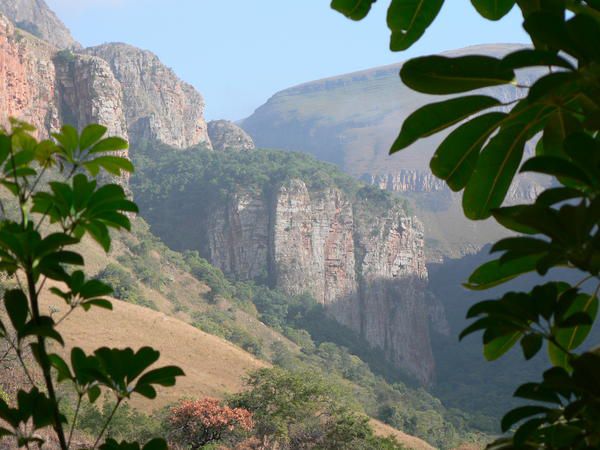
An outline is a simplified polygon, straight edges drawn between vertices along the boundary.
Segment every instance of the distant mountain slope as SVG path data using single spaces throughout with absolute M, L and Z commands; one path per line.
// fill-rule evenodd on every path
M 460 206 L 460 195 L 451 193 L 441 180 L 435 179 L 429 169 L 429 160 L 444 134 L 419 141 L 406 150 L 392 156 L 388 153 L 404 119 L 415 110 L 429 102 L 444 99 L 414 92 L 402 84 L 398 75 L 402 64 L 395 64 L 310 82 L 278 92 L 240 124 L 260 147 L 307 152 L 322 160 L 334 163 L 351 175 L 390 191 L 402 193 L 410 197 L 416 214 L 424 221 L 429 260 L 439 260 L 441 256 L 457 257 L 477 250 L 500 236 L 503 231 L 492 223 L 473 223 L 463 217 Z M 529 176 L 521 176 L 509 192 L 509 201 L 529 201 L 537 195 L 543 180 Z M 448 56 L 479 53 L 500 56 L 518 49 L 518 45 L 480 45 L 444 54 Z M 506 101 L 515 99 L 520 93 L 514 86 L 501 86 L 483 90 L 488 94 Z M 535 77 L 534 72 L 520 75 L 525 82 Z
M 59 49 L 68 48 L 79 48 L 80 44 L 73 38 L 70 32 L 64 24 L 47 5 L 43 0 L 0 0 L 0 11 L 4 14 L 20 28 L 50 43 Z
M 404 119 L 414 110 L 437 97 L 417 93 L 402 84 L 399 78 L 400 63 L 310 82 L 278 92 L 240 124 L 252 136 L 257 146 L 309 152 L 322 160 L 335 163 L 347 172 L 355 176 L 367 174 L 383 174 L 404 169 L 426 170 L 434 148 L 434 140 L 420 141 L 401 154 L 390 157 L 388 151 Z M 515 45 L 486 45 L 472 47 L 447 53 L 448 55 L 480 53 L 499 56 L 520 48 Z M 503 97 L 515 98 L 516 92 L 514 88 L 498 87 L 492 92 Z

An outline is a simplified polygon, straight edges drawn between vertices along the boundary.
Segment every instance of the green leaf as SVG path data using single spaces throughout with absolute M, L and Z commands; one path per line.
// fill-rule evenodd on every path
M 528 334 L 522 338 L 520 343 L 525 357 L 528 360 L 535 356 L 539 352 L 542 347 L 543 343 L 543 337 L 539 334 Z
M 408 49 L 413 44 L 421 37 L 437 16 L 443 4 L 444 0 L 392 0 L 387 15 L 387 23 L 392 33 L 390 44 L 391 51 L 400 51 Z
M 372 6 L 376 0 L 332 0 L 331 4 L 331 8 L 343 14 L 347 17 L 353 20 L 357 21 L 362 19 L 367 16 Z
M 500 112 L 493 112 L 473 118 L 450 133 L 438 148 L 431 160 L 430 165 L 432 172 L 438 177 L 445 180 L 449 187 L 454 191 L 458 191 L 464 188 L 470 178 L 478 160 L 481 149 L 491 134 L 496 130 L 500 123 L 507 115 Z
M 515 3 L 515 0 L 471 0 L 471 2 L 479 13 L 483 17 L 490 20 L 498 20 L 505 16 L 513 7 Z
M 493 361 L 499 358 L 511 349 L 518 341 L 523 334 L 520 332 L 514 332 L 509 334 L 496 338 L 485 344 L 484 345 L 484 354 L 485 358 L 489 361 Z
M 18 289 L 11 290 L 8 290 L 4 295 L 4 302 L 6 311 L 15 330 L 19 333 L 24 327 L 29 313 L 28 300 L 22 290 Z
M 526 161 L 521 168 L 520 172 L 533 172 L 545 174 L 560 178 L 566 178 L 585 185 L 589 185 L 591 181 L 587 176 L 585 172 L 569 161 L 564 158 L 553 156 L 536 156 Z
M 436 103 L 429 104 L 412 113 L 404 122 L 400 134 L 392 146 L 390 153 L 394 153 L 407 147 L 418 139 L 432 135 L 441 131 L 463 120 L 476 113 L 489 108 L 500 105 L 499 101 L 492 97 L 480 95 L 475 95 L 455 98 Z
M 54 321 L 50 317 L 42 316 L 37 321 L 30 320 L 21 330 L 19 334 L 20 337 L 33 336 L 39 336 L 55 340 L 62 346 L 64 346 L 64 341 L 62 337 L 55 327 Z
M 121 175 L 121 172 L 126 172 L 130 173 L 134 171 L 134 167 L 130 160 L 123 157 L 106 155 L 94 158 L 93 160 L 83 163 L 84 167 L 89 171 L 92 176 L 96 176 L 99 172 L 99 167 L 104 168 L 107 172 L 117 176 Z
M 121 138 L 117 137 L 109 137 L 102 140 L 96 144 L 90 149 L 89 153 L 92 154 L 102 152 L 111 152 L 124 150 L 128 149 L 128 145 L 127 141 Z
M 563 109 L 559 109 L 549 117 L 543 133 L 541 141 L 543 144 L 540 148 L 544 151 L 536 154 L 539 156 L 564 156 L 563 144 L 567 136 L 581 129 L 581 123 L 574 116 Z
M 50 354 L 48 357 L 51 364 L 57 372 L 58 376 L 57 378 L 58 382 L 61 382 L 68 379 L 70 380 L 74 378 L 66 362 L 58 355 L 54 354 Z
M 463 198 L 463 208 L 466 216 L 471 219 L 476 220 L 486 219 L 492 215 L 492 209 L 500 207 L 508 191 L 522 159 L 525 145 L 527 128 L 517 125 L 504 129 L 494 136 L 482 151 L 473 174 L 466 186 Z
M 550 411 L 550 409 L 546 407 L 538 406 L 521 406 L 523 407 L 516 408 L 511 411 L 504 416 L 501 422 L 501 426 L 502 432 L 506 432 L 516 423 L 526 418 L 537 415 L 546 413 Z
M 513 70 L 503 67 L 499 59 L 486 56 L 474 55 L 470 55 L 453 58 L 438 56 L 431 56 L 415 58 L 405 63 L 400 72 L 401 79 L 408 87 L 419 92 L 438 95 L 460 93 L 486 87 L 506 84 L 514 81 L 515 75 Z
M 107 128 L 103 126 L 96 124 L 91 124 L 86 126 L 82 132 L 79 141 L 79 146 L 82 151 L 90 147 L 99 141 L 106 132 Z
M 560 328 L 553 330 L 554 339 L 564 348 L 569 351 L 576 349 L 585 341 L 591 330 L 591 326 L 597 315 L 599 306 L 598 299 L 595 295 L 579 294 L 572 301 L 569 307 L 563 315 L 566 319 L 561 321 Z M 569 367 L 568 360 L 568 356 L 565 352 L 552 343 L 549 347 L 549 352 L 550 358 L 554 365 L 565 368 Z M 591 322 L 583 323 L 569 327 L 568 319 L 583 313 L 588 317 Z
M 1 134 L 0 137 L 0 164 L 4 163 L 10 153 L 12 144 L 11 143 L 11 138 L 3 134 Z
M 506 55 L 502 60 L 502 64 L 506 67 L 512 69 L 518 69 L 537 66 L 549 66 L 567 68 L 565 69 L 575 70 L 574 66 L 567 60 L 558 55 L 554 52 L 546 51 L 535 49 L 523 49 Z
M 52 134 L 52 135 L 61 145 L 63 150 L 65 151 L 65 155 L 70 159 L 79 145 L 79 137 L 76 129 L 69 125 L 65 125 L 61 128 L 61 132 Z
M 515 391 L 514 396 L 517 397 L 532 400 L 544 402 L 560 404 L 561 400 L 557 393 L 543 386 L 538 383 L 526 383 L 522 385 Z
M 487 262 L 475 270 L 465 286 L 470 289 L 475 290 L 484 290 L 499 285 L 522 274 L 534 271 L 541 255 L 528 255 L 503 263 L 499 259 Z
M 540 194 L 536 200 L 536 204 L 547 206 L 551 206 L 564 201 L 576 198 L 582 197 L 584 193 L 576 189 L 568 187 L 558 187 L 556 188 L 550 188 L 545 190 Z

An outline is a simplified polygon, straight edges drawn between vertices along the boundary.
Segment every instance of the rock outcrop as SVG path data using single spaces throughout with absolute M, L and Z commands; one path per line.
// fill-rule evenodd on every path
M 61 53 L 54 59 L 56 70 L 61 113 L 63 122 L 70 123 L 82 127 L 89 123 L 99 123 L 107 127 L 109 135 L 120 136 L 128 140 L 127 126 L 122 101 L 123 95 L 120 83 L 115 78 L 107 62 L 100 58 L 88 55 Z
M 52 60 L 54 53 L 54 48 L 42 41 L 29 36 L 19 30 L 4 16 L 0 15 L 0 109 L 3 113 L 0 117 L 0 124 L 6 126 L 9 117 L 15 117 L 29 122 L 35 126 L 41 135 L 46 135 L 50 131 L 55 131 L 60 127 L 61 119 L 57 99 L 55 66 Z
M 80 44 L 75 41 L 70 32 L 63 23 L 47 5 L 43 0 L 0 0 L 0 12 L 6 16 L 15 24 L 20 28 L 43 40 L 60 49 L 67 48 L 80 48 Z
M 428 323 L 430 311 L 424 293 L 427 280 L 422 226 L 414 217 L 408 217 L 398 204 L 389 210 L 375 211 L 370 201 L 349 198 L 344 192 L 333 186 L 310 190 L 304 181 L 292 178 L 270 193 L 240 189 L 214 208 L 206 221 L 205 236 L 199 238 L 206 242 L 204 255 L 211 263 L 237 279 L 269 279 L 273 286 L 291 294 L 310 294 L 341 323 L 361 334 L 370 344 L 383 350 L 390 362 L 403 369 L 424 383 L 429 383 L 433 378 L 434 366 L 429 337 Z
M 270 213 L 268 203 L 261 192 L 247 190 L 231 195 L 221 207 L 216 209 L 207 219 L 206 245 L 212 264 L 218 267 L 226 273 L 235 275 L 237 278 L 246 280 L 264 277 L 266 273 L 268 260 Z
M 112 43 L 86 49 L 87 54 L 97 56 L 108 62 L 117 80 L 121 83 L 124 95 L 123 101 L 129 134 L 136 142 L 151 141 L 158 141 L 173 147 L 182 149 L 201 144 L 210 147 L 206 123 L 203 116 L 204 104 L 202 96 L 190 85 L 182 81 L 152 53 L 126 44 Z
M 434 176 L 431 172 L 414 169 L 402 169 L 395 172 L 384 174 L 365 174 L 360 178 L 366 182 L 387 191 L 394 192 L 425 193 L 446 192 L 450 191 L 444 181 Z M 547 181 L 535 175 L 530 175 L 526 177 L 517 176 L 510 188 L 506 198 L 506 204 L 512 204 L 522 202 L 531 202 L 535 200 L 540 192 L 547 186 Z
M 412 169 L 402 169 L 392 173 L 372 175 L 374 174 L 366 174 L 361 177 L 363 180 L 380 188 L 393 192 L 434 192 L 446 189 L 445 183 L 429 172 Z
M 208 134 L 214 150 L 219 151 L 233 150 L 234 151 L 246 151 L 255 149 L 254 143 L 251 137 L 242 129 L 231 121 L 223 120 L 216 120 L 208 122 Z

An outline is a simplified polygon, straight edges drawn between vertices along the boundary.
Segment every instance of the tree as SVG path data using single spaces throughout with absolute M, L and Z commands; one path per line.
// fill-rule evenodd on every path
M 243 408 L 232 408 L 226 405 L 221 405 L 218 399 L 207 398 L 199 400 L 184 400 L 170 410 L 170 415 L 168 420 L 169 434 L 172 441 L 195 450 L 211 443 L 217 442 L 224 438 L 226 433 L 230 433 L 237 430 L 250 431 L 254 426 L 251 413 Z
M 514 434 L 492 444 L 490 448 L 592 449 L 600 446 L 600 349 L 576 352 L 584 343 L 597 314 L 600 283 L 600 66 L 600 1 L 591 0 L 471 0 L 474 7 L 486 19 L 499 20 L 515 7 L 520 8 L 532 46 L 498 58 L 480 55 L 454 57 L 428 56 L 408 60 L 400 71 L 401 80 L 411 89 L 427 94 L 453 96 L 418 109 L 405 120 L 390 152 L 399 152 L 417 140 L 455 126 L 436 151 L 431 161 L 431 171 L 455 191 L 463 191 L 463 213 L 474 221 L 493 217 L 499 224 L 518 235 L 497 241 L 491 251 L 502 255 L 477 269 L 468 280 L 468 288 L 482 291 L 533 271 L 545 277 L 554 267 L 565 267 L 581 274 L 581 282 L 574 285 L 552 280 L 527 292 L 511 292 L 498 299 L 481 302 L 471 308 L 467 317 L 476 319 L 460 336 L 483 330 L 484 357 L 493 361 L 519 342 L 527 360 L 546 347 L 552 367 L 543 374 L 543 381 L 524 384 L 515 391 L 516 396 L 535 403 L 508 412 L 501 422 L 502 431 Z M 444 0 L 391 0 L 386 21 L 391 31 L 390 48 L 397 52 L 408 48 L 422 36 L 444 5 Z M 552 177 L 552 186 L 542 192 L 533 204 L 501 206 L 517 172 L 532 172 Z M 365 18 L 375 0 L 333 0 L 331 6 L 355 21 Z M 500 85 L 513 86 L 518 100 L 506 104 L 479 89 Z M 518 71 L 535 69 L 540 76 L 530 85 L 519 82 Z M 527 144 L 535 144 L 535 155 L 523 161 Z
M 40 433 L 52 428 L 53 438 L 62 450 L 70 448 L 79 413 L 83 402 L 94 403 L 103 391 L 113 393 L 115 404 L 95 440 L 94 449 L 100 445 L 107 426 L 122 402 L 136 394 L 151 399 L 156 397 L 156 385 L 172 386 L 183 371 L 174 365 L 149 369 L 159 358 L 159 352 L 151 348 L 132 349 L 100 348 L 88 355 L 78 346 L 71 349 L 69 365 L 60 355 L 51 352 L 51 347 L 66 345 L 56 326 L 76 309 L 89 310 L 93 307 L 112 309 L 112 303 L 104 297 L 112 292 L 111 287 L 101 281 L 87 278 L 83 271 L 84 260 L 75 247 L 87 236 L 96 241 L 106 253 L 111 245 L 110 229 L 130 230 L 130 215 L 138 211 L 136 205 L 126 197 L 124 189 L 118 184 L 108 182 L 101 185 L 95 179 L 102 169 L 115 177 L 134 170 L 131 161 L 115 153 L 127 148 L 126 141 L 115 137 L 104 138 L 106 127 L 91 124 L 79 134 L 73 127 L 65 126 L 49 140 L 39 141 L 33 137 L 34 127 L 11 119 L 12 130 L 0 130 L 0 184 L 4 188 L 0 200 L 2 219 L 0 223 L 0 271 L 8 276 L 15 287 L 4 292 L 5 314 L 0 322 L 0 337 L 5 340 L 29 383 L 29 390 L 20 389 L 10 403 L 0 398 L 0 438 L 13 438 L 17 447 L 35 445 L 42 447 L 45 442 Z M 67 421 L 64 408 L 57 395 L 57 383 L 70 383 L 76 392 L 77 402 L 72 419 Z M 67 313 L 56 319 L 42 313 L 40 300 L 47 292 L 67 303 Z M 139 444 L 118 443 L 110 439 L 99 447 L 105 449 L 139 449 Z M 165 440 L 152 440 L 144 446 L 145 450 L 166 449 Z M 34 370 L 41 372 L 42 384 L 35 381 Z M 30 359 L 25 357 L 28 350 L 34 356 Z
M 343 397 L 337 388 L 312 372 L 293 372 L 278 368 L 260 369 L 249 376 L 247 380 L 248 390 L 234 396 L 231 400 L 232 405 L 244 407 L 252 412 L 256 425 L 256 432 L 264 448 L 305 449 L 399 449 L 403 448 L 392 438 L 380 438 L 375 436 L 366 416 L 355 411 L 349 405 L 349 401 Z

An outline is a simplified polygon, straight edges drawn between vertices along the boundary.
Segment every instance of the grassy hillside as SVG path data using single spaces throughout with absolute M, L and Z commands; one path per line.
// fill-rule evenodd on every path
M 276 93 L 249 117 L 241 122 L 242 127 L 249 133 L 259 147 L 274 148 L 307 152 L 321 160 L 334 163 L 345 171 L 357 177 L 363 174 L 387 173 L 397 169 L 426 169 L 434 148 L 435 140 L 426 140 L 415 144 L 401 154 L 390 157 L 388 151 L 405 117 L 417 108 L 431 101 L 433 97 L 412 91 L 401 83 L 398 76 L 401 64 L 386 66 L 305 83 Z M 482 53 L 492 55 L 502 55 L 519 48 L 519 45 L 478 45 L 446 54 L 450 55 Z
M 330 320 L 326 333 L 321 335 L 323 315 L 312 309 L 303 312 L 279 294 L 256 289 L 252 285 L 232 283 L 214 268 L 198 270 L 198 262 L 170 250 L 149 233 L 147 224 L 136 219 L 132 235 L 117 236 L 109 258 L 101 257 L 95 243 L 85 242 L 81 249 L 92 273 L 101 278 L 108 277 L 115 285 L 115 291 L 125 301 L 115 301 L 115 311 L 78 312 L 61 324 L 61 329 L 70 345 L 77 345 L 87 349 L 100 346 L 150 345 L 162 351 L 162 363 L 173 363 L 181 366 L 187 375 L 175 389 L 161 390 L 157 402 L 133 402 L 143 411 L 169 404 L 181 397 L 211 396 L 222 397 L 242 388 L 244 376 L 255 368 L 276 365 L 287 370 L 315 373 L 339 387 L 361 413 L 365 413 L 374 418 L 373 426 L 383 435 L 391 434 L 410 448 L 429 449 L 431 444 L 441 448 L 451 448 L 465 441 L 480 441 L 483 435 L 471 431 L 474 424 L 465 414 L 445 408 L 437 399 L 421 389 L 413 388 L 397 380 L 393 384 L 374 372 L 359 357 L 328 339 L 339 337 L 351 345 L 356 338 Z M 61 316 L 61 303 L 45 298 L 46 308 L 53 306 L 53 315 Z M 310 334 L 303 326 L 311 327 L 311 321 L 320 321 Z M 260 303 L 257 296 L 263 297 L 262 307 L 257 309 L 252 301 Z M 291 315 L 277 313 L 288 308 Z M 268 301 L 287 302 L 277 305 Z M 411 436 L 416 435 L 430 444 Z

